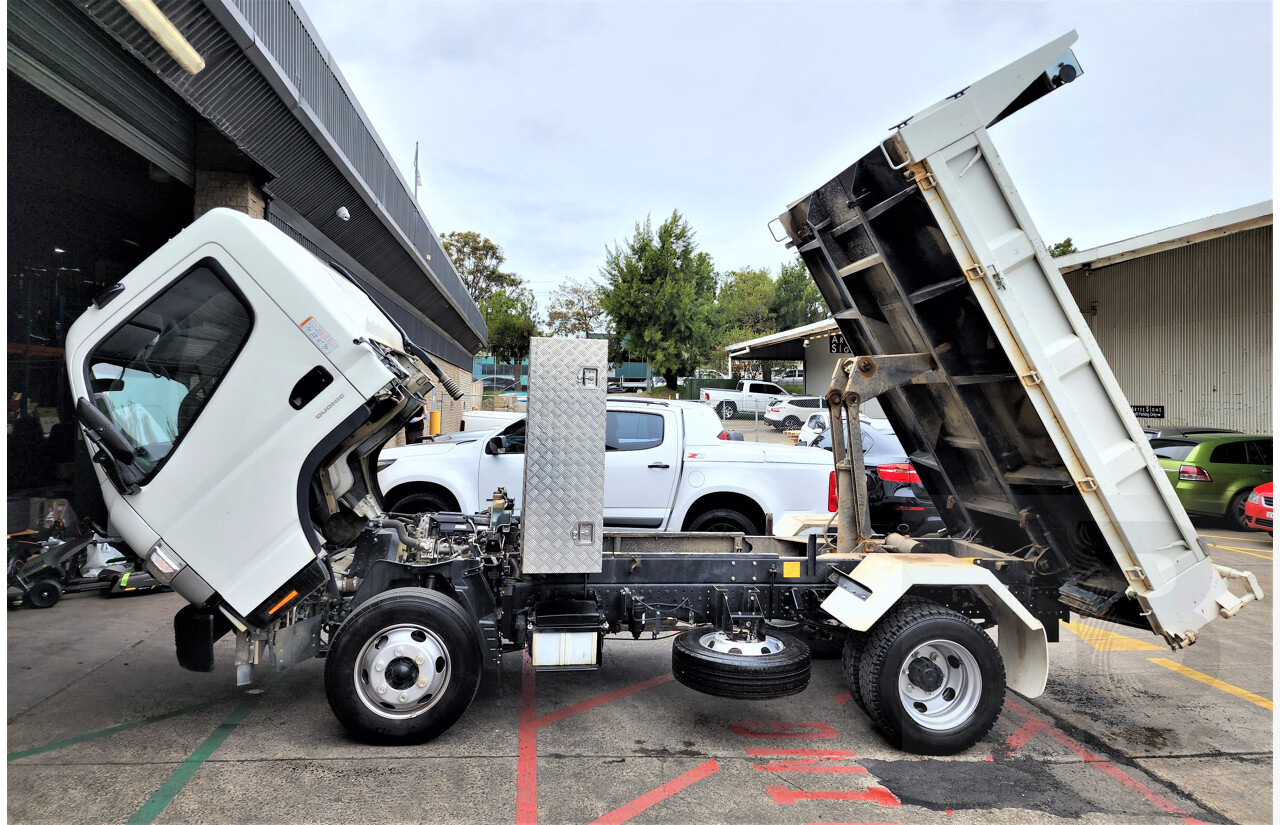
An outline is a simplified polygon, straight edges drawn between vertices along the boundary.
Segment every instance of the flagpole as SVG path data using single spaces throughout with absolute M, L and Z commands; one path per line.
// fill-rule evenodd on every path
M 419 168 L 419 145 L 417 141 L 415 141 L 415 156 L 414 160 L 415 182 L 415 205 L 418 201 L 418 191 L 422 184 Z

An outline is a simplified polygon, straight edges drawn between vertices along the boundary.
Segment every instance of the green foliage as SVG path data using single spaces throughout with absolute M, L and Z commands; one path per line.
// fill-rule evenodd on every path
M 1075 246 L 1071 238 L 1069 237 L 1060 242 L 1049 246 L 1048 250 L 1051 256 L 1055 258 L 1080 251 Z
M 514 274 L 502 272 L 500 268 L 505 260 L 502 248 L 486 237 L 472 231 L 446 233 L 442 238 L 443 247 L 473 299 L 479 305 L 499 290 L 521 287 L 521 279 Z
M 717 319 L 722 330 L 741 330 L 746 332 L 745 338 L 735 339 L 740 341 L 777 331 L 773 308 L 776 296 L 775 283 L 767 269 L 745 269 L 720 275 L 721 286 L 716 299 L 717 307 Z
M 600 288 L 595 285 L 571 280 L 563 283 L 553 293 L 547 313 L 548 326 L 552 335 L 564 337 L 585 337 L 590 333 L 607 331 L 608 319 L 600 303 Z
M 536 318 L 536 304 L 533 294 L 523 287 L 514 287 L 509 290 L 499 290 L 492 293 L 480 306 L 488 328 L 489 350 L 497 359 L 515 364 L 516 377 L 519 377 L 520 362 L 530 353 L 530 339 L 539 333 Z
M 778 331 L 787 330 L 822 320 L 828 316 L 828 310 L 816 285 L 811 278 L 803 261 L 797 256 L 793 261 L 782 265 L 775 284 L 773 300 L 771 307 Z
M 675 389 L 677 375 L 687 374 L 707 357 L 713 346 L 714 295 L 715 279 L 711 256 L 697 250 L 693 231 L 677 210 L 655 232 L 649 219 L 638 225 L 624 248 L 616 244 L 608 250 L 601 272 L 607 283 L 601 293 L 601 305 L 611 317 L 628 353 L 648 361 L 653 371 L 663 376 L 669 388 Z

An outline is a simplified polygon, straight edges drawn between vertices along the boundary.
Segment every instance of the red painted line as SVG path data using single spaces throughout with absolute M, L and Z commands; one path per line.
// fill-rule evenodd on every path
M 1165 813 L 1183 816 L 1188 824 L 1196 822 L 1188 816 L 1187 812 L 1148 786 L 1130 776 L 1112 762 L 1094 753 L 1072 738 L 1033 715 L 1028 709 L 1010 700 L 1006 700 L 1005 706 L 1028 721 L 1023 728 L 1035 721 L 1040 726 L 1037 732 L 1042 731 L 1076 754 L 1082 761 L 1093 765 L 1105 774 Z
M 808 739 L 825 739 L 836 738 L 839 734 L 830 724 L 822 722 L 795 722 L 747 720 L 730 723 L 729 730 L 739 736 L 754 738 Z
M 533 723 L 540 728 L 615 700 L 672 681 L 674 677 L 670 672 L 636 684 L 603 694 L 557 711 L 536 718 Z
M 843 691 L 832 696 L 834 700 L 837 704 L 844 705 L 852 699 L 850 691 Z
M 799 801 L 812 800 L 856 801 L 871 801 L 887 807 L 901 806 L 900 800 L 885 788 L 877 786 L 864 791 L 797 791 L 785 786 L 769 785 L 766 789 L 776 804 L 785 805 L 794 804 Z
M 1047 731 L 1049 725 L 1040 719 L 1032 718 L 1024 722 L 1005 742 L 1004 749 L 1010 755 L 1018 751 L 1038 733 Z
M 767 763 L 753 765 L 759 771 L 774 772 L 866 774 L 868 770 L 861 765 L 833 764 L 838 760 L 856 758 L 856 753 L 846 750 L 821 750 L 752 748 L 745 750 L 748 756 L 787 756 L 796 758 L 772 761 Z
M 717 761 L 712 759 L 676 778 L 622 806 L 594 821 L 591 825 L 620 825 L 684 789 L 719 770 Z
M 537 789 L 536 768 L 537 748 L 536 739 L 537 733 L 535 679 L 530 657 L 527 651 L 523 654 L 519 722 L 516 825 L 537 825 Z

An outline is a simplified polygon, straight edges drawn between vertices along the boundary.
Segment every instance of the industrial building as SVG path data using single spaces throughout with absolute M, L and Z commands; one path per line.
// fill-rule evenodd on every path
M 1128 400 L 1145 425 L 1190 425 L 1231 429 L 1251 433 L 1271 433 L 1273 205 L 1268 201 L 1064 256 L 1055 260 Z M 806 393 L 825 394 L 838 359 L 850 352 L 833 319 L 732 345 L 727 351 L 733 360 L 804 361 Z
M 91 300 L 199 216 L 214 207 L 228 207 L 267 220 L 326 261 L 336 262 L 356 275 L 420 345 L 432 353 L 455 381 L 469 386 L 472 357 L 486 342 L 486 326 L 406 182 L 299 4 L 290 0 L 171 0 L 162 4 L 161 25 L 172 24 L 189 54 L 151 33 L 116 0 L 13 0 L 8 5 L 9 490 L 58 494 L 77 482 L 95 484 L 82 447 L 76 461 L 76 427 L 67 425 L 76 399 L 68 398 L 62 345 L 66 331 Z M 463 405 L 433 401 L 451 428 Z

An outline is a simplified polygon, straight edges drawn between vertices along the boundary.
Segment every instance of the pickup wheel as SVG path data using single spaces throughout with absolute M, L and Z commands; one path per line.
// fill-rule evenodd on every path
M 809 649 L 800 639 L 768 629 L 763 642 L 738 641 L 710 626 L 688 630 L 676 637 L 672 649 L 672 671 L 676 680 L 697 691 L 715 696 L 738 699 L 773 699 L 795 694 L 804 690 L 809 681 L 811 662 Z
M 728 420 L 734 417 L 737 412 L 737 407 L 732 401 L 721 401 L 715 408 L 717 413 L 722 420 Z
M 950 755 L 966 750 L 989 732 L 1001 712 L 1005 689 L 1005 670 L 992 638 L 961 614 L 926 600 L 908 597 L 886 613 L 867 635 L 858 666 L 859 703 L 895 747 L 922 755 Z
M 688 529 L 692 532 L 739 532 L 749 535 L 756 535 L 761 532 L 749 517 L 739 512 L 725 508 L 717 508 L 698 515 L 690 524 Z
M 371 744 L 417 744 L 437 737 L 461 718 L 473 700 L 480 682 L 482 655 L 475 623 L 461 606 L 445 595 L 421 588 L 400 588 L 381 594 L 358 607 L 336 631 L 325 664 L 325 688 L 330 707 L 343 726 L 357 738 Z
M 396 494 L 395 498 L 387 503 L 386 508 L 389 512 L 408 514 L 451 512 L 457 510 L 457 505 L 438 492 L 429 490 L 423 490 L 417 491 L 411 490 L 403 494 Z

